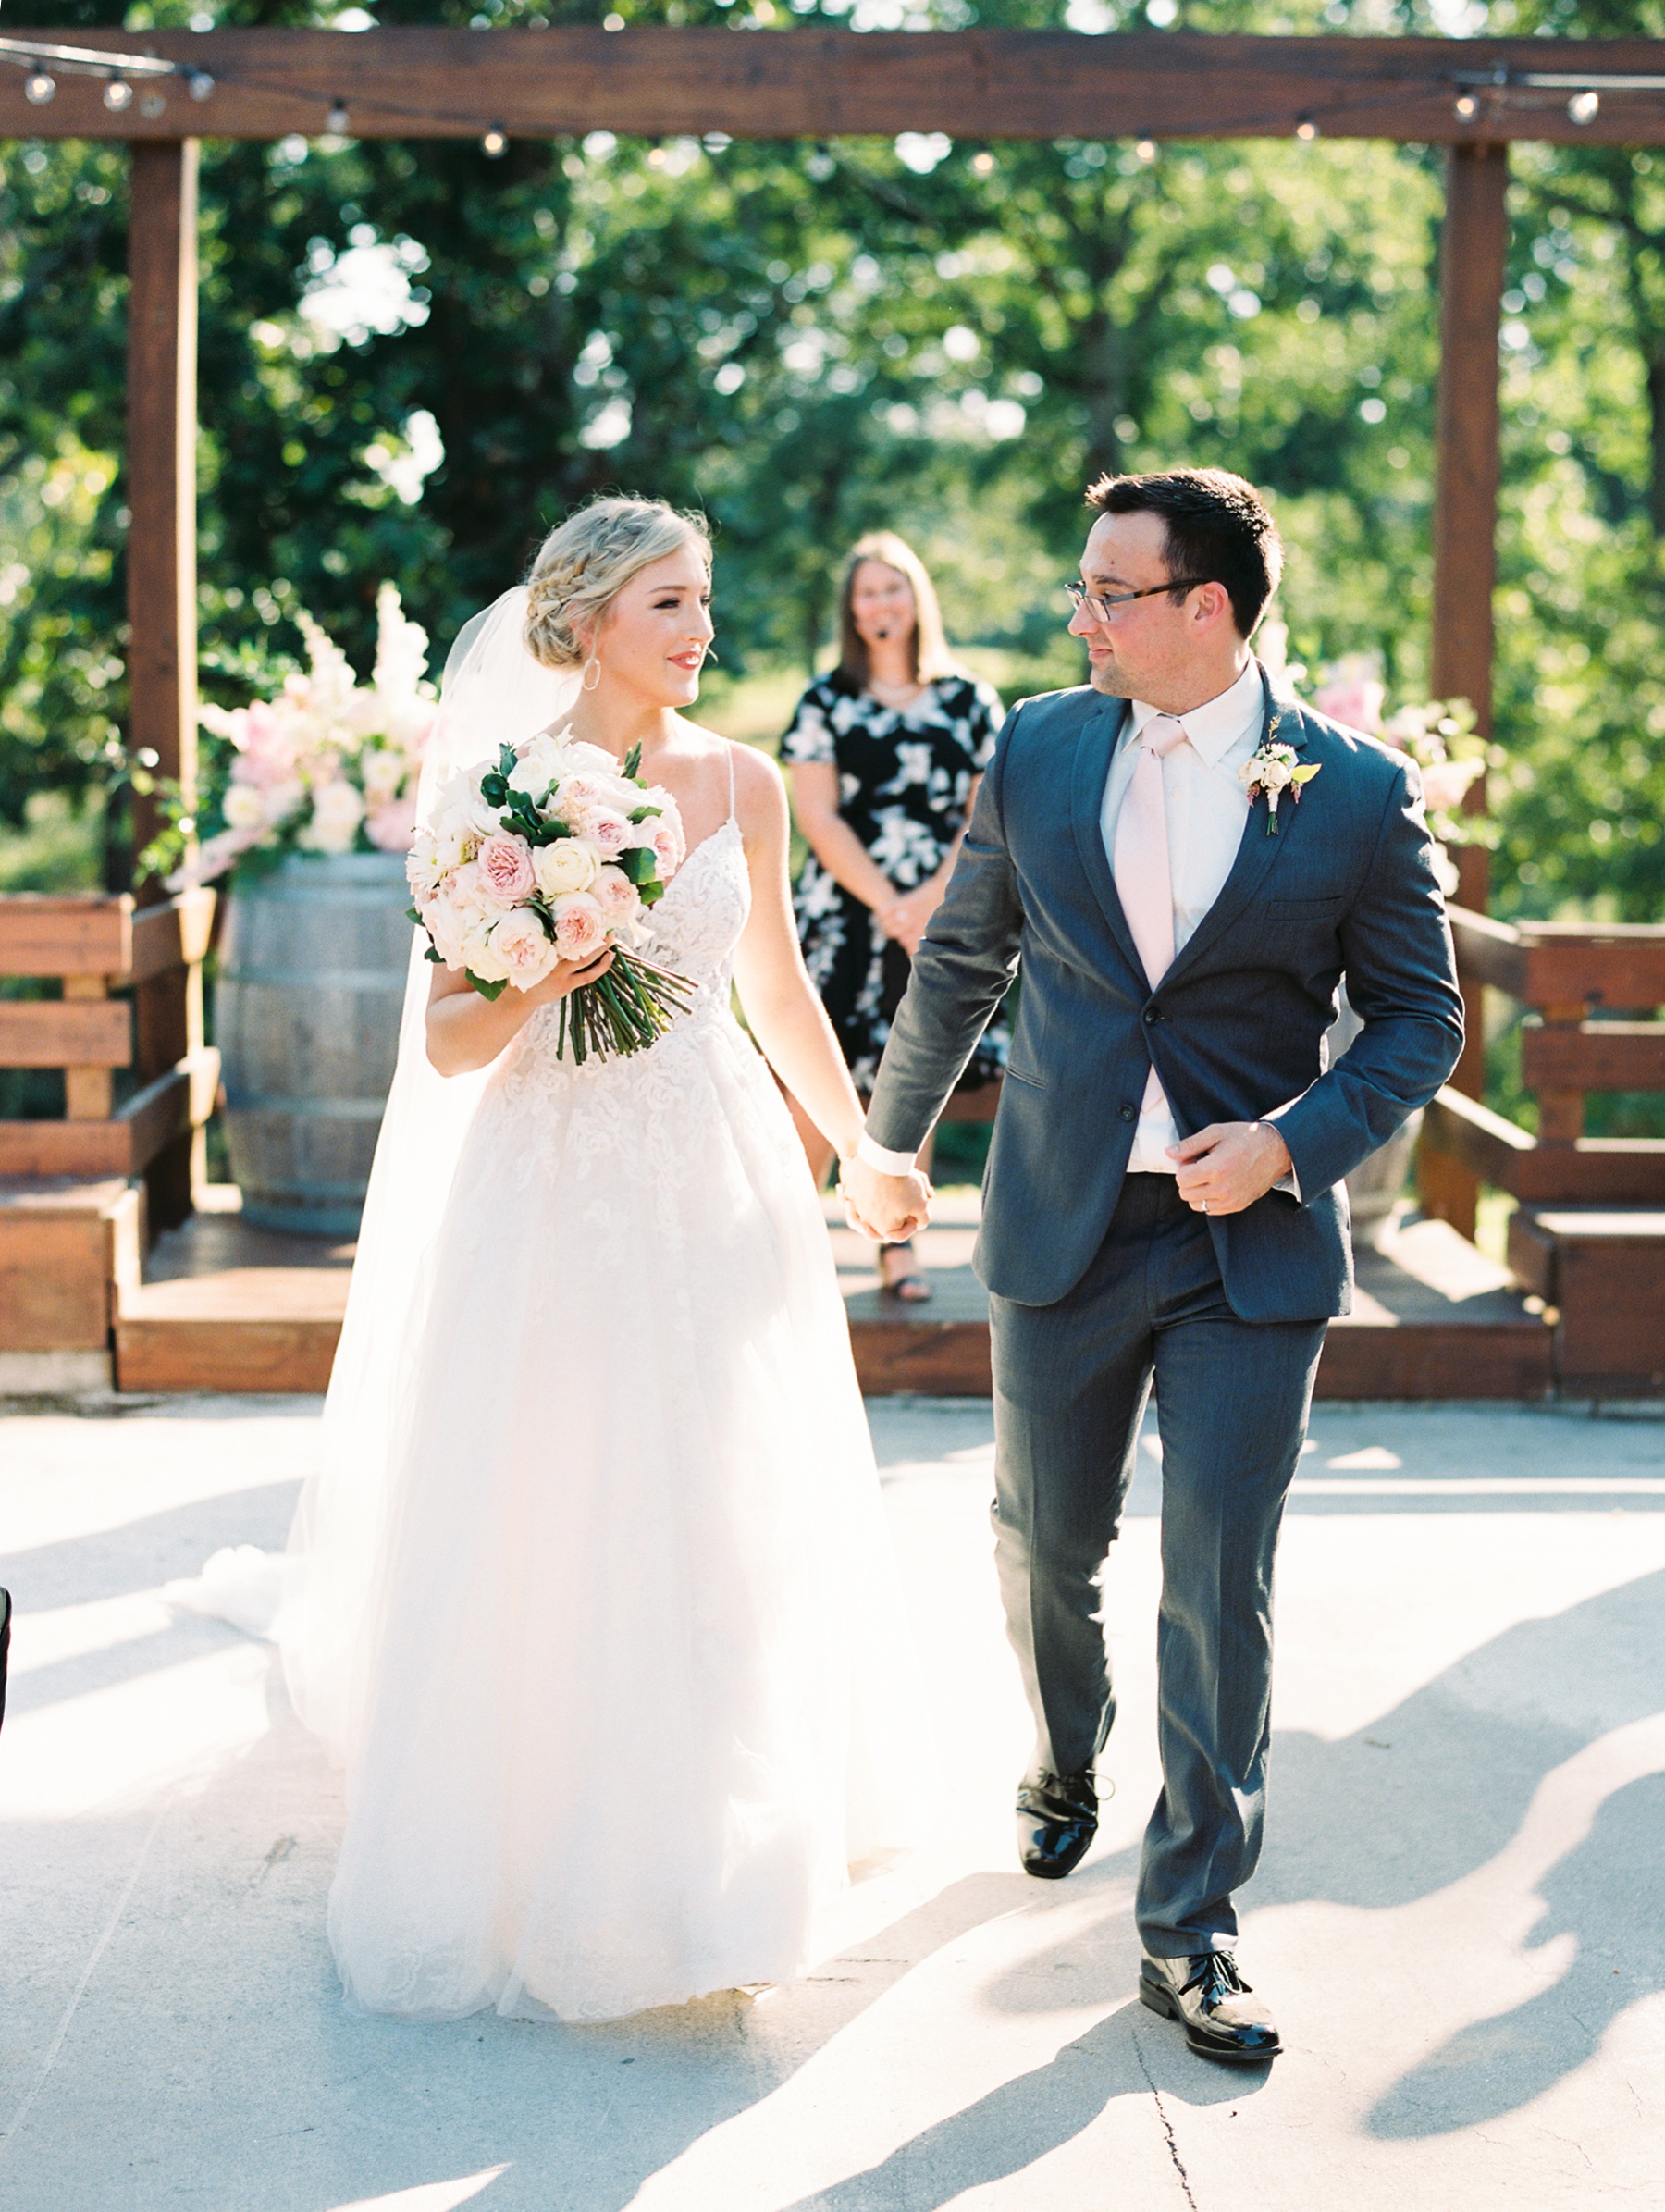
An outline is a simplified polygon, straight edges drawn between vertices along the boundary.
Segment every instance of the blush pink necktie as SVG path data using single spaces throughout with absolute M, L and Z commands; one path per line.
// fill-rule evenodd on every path
M 1181 723 L 1173 717 L 1159 714 L 1145 724 L 1138 742 L 1138 757 L 1117 816 L 1114 843 L 1113 872 L 1118 896 L 1150 984 L 1156 985 L 1173 962 L 1176 950 L 1172 883 L 1162 760 L 1187 738 Z M 1141 1106 L 1148 1113 L 1163 1097 L 1160 1082 L 1153 1067 Z

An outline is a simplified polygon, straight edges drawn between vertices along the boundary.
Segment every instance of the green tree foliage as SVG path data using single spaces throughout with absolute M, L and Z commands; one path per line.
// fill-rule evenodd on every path
M 1291 553 L 1283 612 L 1307 664 L 1370 649 L 1399 698 L 1425 689 L 1441 157 L 1429 150 L 1344 142 L 1057 143 L 616 142 L 596 133 L 581 142 L 517 142 L 497 162 L 468 140 L 204 146 L 202 327 L 203 627 L 206 685 L 231 699 L 295 641 L 285 610 L 305 603 L 364 661 L 377 582 L 390 576 L 442 649 L 463 617 L 518 576 L 540 534 L 578 498 L 616 484 L 704 505 L 718 529 L 723 667 L 802 666 L 826 639 L 837 561 L 854 534 L 882 523 L 907 529 L 940 572 L 954 634 L 1022 655 L 1036 681 L 1075 679 L 1056 585 L 1079 550 L 1081 486 L 1099 470 L 1197 461 L 1237 467 L 1273 491 Z M 1498 898 L 1505 908 L 1659 913 L 1665 687 L 1659 541 L 1665 498 L 1665 160 L 1595 148 L 1518 148 L 1504 378 L 1506 486 L 1500 594 Z M 119 149 L 47 144 L 0 149 L 0 809 L 16 818 L 31 791 L 85 789 L 122 723 L 124 164 Z M 1059 0 L 856 0 L 866 24 L 1059 23 Z M 384 0 L 382 23 L 597 19 L 605 1 Z M 1345 29 L 1343 0 L 1268 19 L 1248 6 L 1154 0 L 1147 18 L 1202 28 Z M 773 0 L 617 0 L 628 20 L 724 21 L 746 36 L 787 28 Z M 1654 8 L 1545 2 L 1514 27 L 1655 31 Z M 204 2 L 223 21 L 332 20 L 299 0 Z M 37 21 L 117 20 L 104 0 L 30 0 Z M 128 9 L 127 25 L 188 20 L 188 0 Z M 1075 24 L 1119 19 L 1071 0 Z

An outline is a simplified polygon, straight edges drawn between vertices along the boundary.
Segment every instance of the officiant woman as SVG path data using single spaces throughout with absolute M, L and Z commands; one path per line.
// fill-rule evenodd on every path
M 944 895 L 1004 712 L 997 693 L 954 661 L 945 639 L 935 590 L 921 560 L 898 535 L 882 530 L 861 538 L 849 554 L 840 592 L 839 663 L 805 691 L 781 745 L 796 818 L 809 848 L 795 898 L 806 964 L 833 1024 L 858 1092 L 868 1094 L 910 973 L 911 957 Z M 892 1294 L 909 1302 L 931 1295 L 908 1242 L 882 1248 L 881 1284 Z M 960 1084 L 966 1090 L 999 1080 L 1005 1066 L 1006 1033 L 997 1021 L 985 1034 Z M 820 1188 L 833 1164 L 826 1142 L 793 1102 L 795 1119 Z

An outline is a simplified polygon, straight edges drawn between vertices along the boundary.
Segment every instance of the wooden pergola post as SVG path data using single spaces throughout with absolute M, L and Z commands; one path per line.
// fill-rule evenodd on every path
M 128 478 L 129 752 L 154 752 L 159 777 L 178 782 L 188 811 L 194 802 L 196 773 L 196 500 L 197 141 L 134 141 L 130 167 Z M 136 1073 L 142 1085 L 171 1069 L 204 1042 L 200 970 L 174 969 L 136 989 Z M 203 1132 L 183 1132 L 159 1154 L 147 1173 L 152 1231 L 184 1218 L 205 1175 Z M 135 848 L 141 848 L 160 824 L 154 803 L 135 799 Z M 143 904 L 166 896 L 154 880 L 138 895 Z
M 1499 470 L 1498 341 L 1509 240 L 1507 143 L 1456 144 L 1448 154 L 1448 200 L 1440 250 L 1440 364 L 1437 402 L 1431 690 L 1435 698 L 1466 698 L 1474 709 L 1479 734 L 1489 738 L 1492 723 L 1495 551 Z M 1479 1185 L 1473 1174 L 1444 1155 L 1429 1155 L 1421 1163 L 1421 1194 L 1424 1207 L 1473 1238 Z M 1463 978 L 1469 1035 L 1452 1083 L 1476 1098 L 1484 1094 L 1484 1009 L 1481 984 Z M 1487 855 L 1476 846 L 1458 853 L 1460 904 L 1483 912 L 1487 901 Z M 1474 804 L 1483 804 L 1483 778 L 1472 790 Z

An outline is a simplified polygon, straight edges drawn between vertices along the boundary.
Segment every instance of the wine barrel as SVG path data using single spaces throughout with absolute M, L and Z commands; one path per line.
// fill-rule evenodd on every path
M 244 1219 L 260 1226 L 338 1238 L 355 1235 L 393 1069 L 412 936 L 402 855 L 352 855 L 336 857 L 290 856 L 268 873 L 239 882 L 228 903 L 215 995 L 215 1024 L 226 1091 L 226 1125 L 233 1179 L 242 1191 Z

